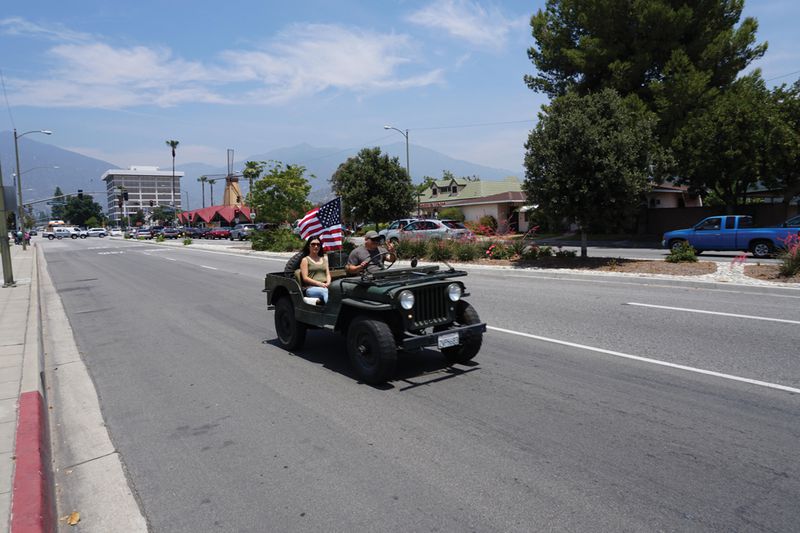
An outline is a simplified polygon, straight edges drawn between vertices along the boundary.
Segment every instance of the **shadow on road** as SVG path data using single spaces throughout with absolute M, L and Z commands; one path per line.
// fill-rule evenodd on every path
M 369 385 L 377 390 L 391 390 L 398 387 L 401 392 L 424 385 L 429 385 L 470 373 L 480 368 L 478 363 L 472 362 L 466 365 L 450 366 L 442 354 L 435 350 L 424 349 L 412 352 L 398 352 L 398 358 L 395 372 L 389 382 L 381 385 Z M 347 377 L 358 383 L 363 384 L 350 366 L 346 351 L 346 343 L 344 337 L 325 331 L 309 331 L 303 349 L 291 354 Z M 263 343 L 283 349 L 277 339 L 265 339 Z

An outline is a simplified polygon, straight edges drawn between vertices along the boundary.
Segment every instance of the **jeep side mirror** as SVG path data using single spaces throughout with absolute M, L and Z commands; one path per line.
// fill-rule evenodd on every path
M 411 262 L 410 261 L 411 265 L 412 268 L 416 268 L 418 264 L 418 260 L 417 257 L 412 257 Z

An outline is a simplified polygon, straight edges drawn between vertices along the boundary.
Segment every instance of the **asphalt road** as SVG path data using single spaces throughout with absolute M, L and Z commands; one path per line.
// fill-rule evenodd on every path
M 49 271 L 65 306 L 79 346 L 97 388 L 112 440 L 122 456 L 131 484 L 154 531 L 356 531 L 654 531 L 791 531 L 800 521 L 800 395 L 780 388 L 800 389 L 800 362 L 797 357 L 800 292 L 742 287 L 709 288 L 599 276 L 557 276 L 523 272 L 472 270 L 467 280 L 472 302 L 490 327 L 475 365 L 449 368 L 434 350 L 402 358 L 395 381 L 379 389 L 358 383 L 347 366 L 343 339 L 324 332 L 310 332 L 305 349 L 294 356 L 278 347 L 262 291 L 264 271 L 281 270 L 283 261 L 113 240 L 43 242 Z

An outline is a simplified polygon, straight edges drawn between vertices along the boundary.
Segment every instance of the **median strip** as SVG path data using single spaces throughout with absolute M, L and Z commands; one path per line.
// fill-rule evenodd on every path
M 657 365 L 730 380 L 760 386 L 792 393 L 800 394 L 800 389 L 773 383 L 707 370 L 634 355 L 560 340 L 491 326 L 487 326 L 487 329 L 542 341 L 581 349 L 618 357 Z

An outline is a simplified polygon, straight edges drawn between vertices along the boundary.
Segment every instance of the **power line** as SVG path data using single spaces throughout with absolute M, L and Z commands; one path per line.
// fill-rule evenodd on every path
M 771 81 L 782 78 L 794 75 L 800 73 L 800 69 L 796 71 L 792 72 L 778 76 L 768 79 L 765 80 L 765 82 Z

